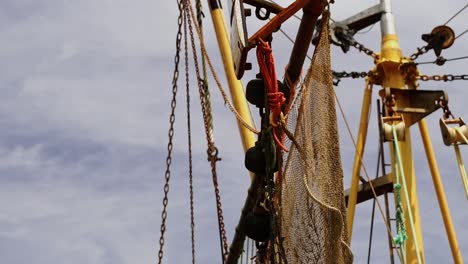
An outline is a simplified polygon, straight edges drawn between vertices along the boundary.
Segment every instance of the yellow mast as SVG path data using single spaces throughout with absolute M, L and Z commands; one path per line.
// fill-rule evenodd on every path
M 416 89 L 417 85 L 414 78 L 405 78 L 400 70 L 403 64 L 410 62 L 407 58 L 403 57 L 399 45 L 394 23 L 394 19 L 391 11 L 390 0 L 381 0 L 381 4 L 384 10 L 381 20 L 382 41 L 381 46 L 381 54 L 376 56 L 375 67 L 372 71 L 373 75 L 369 77 L 370 84 L 380 84 L 383 88 L 387 88 L 412 89 Z M 415 237 L 409 231 L 406 246 L 406 259 L 407 263 L 418 263 L 418 253 L 422 262 L 424 263 L 424 251 L 418 202 L 411 143 L 411 137 L 409 127 L 405 127 L 405 141 L 400 141 L 399 146 L 401 153 L 401 158 L 404 162 L 403 166 L 406 184 L 408 188 L 409 204 L 405 202 L 404 192 L 402 200 L 405 214 L 411 213 L 414 219 Z M 454 263 L 463 263 L 454 228 L 452 222 L 435 157 L 425 121 L 423 118 L 418 123 L 430 169 L 436 193 L 453 257 Z M 348 203 L 347 222 L 351 240 L 352 229 L 357 196 L 358 185 L 360 174 L 361 164 L 367 131 L 369 106 L 371 96 L 368 91 L 369 82 L 366 87 L 365 94 L 363 102 L 357 147 L 354 163 L 349 200 Z M 392 170 L 395 171 L 395 162 L 392 157 Z M 374 79 L 372 76 L 378 76 L 378 80 Z M 393 146 L 390 152 L 394 152 Z
M 253 127 L 252 120 L 241 81 L 237 79 L 234 67 L 230 44 L 229 36 L 226 28 L 226 24 L 222 7 L 219 0 L 209 0 L 209 6 L 219 48 L 223 62 L 225 74 L 227 78 L 233 104 L 234 107 L 239 114 L 249 125 Z M 256 143 L 255 134 L 238 122 L 238 126 L 244 151 L 246 151 Z

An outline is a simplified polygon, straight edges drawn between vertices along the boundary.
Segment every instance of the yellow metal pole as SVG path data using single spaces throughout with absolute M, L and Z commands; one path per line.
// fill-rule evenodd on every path
M 380 0 L 384 10 L 381 20 L 382 43 L 381 49 L 381 53 L 376 62 L 376 67 L 374 70 L 382 75 L 381 84 L 384 88 L 388 87 L 405 89 L 405 81 L 399 70 L 401 65 L 404 61 L 401 51 L 396 33 L 393 14 L 391 12 L 391 7 L 390 0 Z M 420 218 L 413 161 L 410 130 L 408 126 L 405 129 L 405 141 L 399 142 L 399 147 L 401 151 L 401 158 L 403 161 L 403 167 L 405 175 L 405 181 L 409 194 L 409 205 L 405 201 L 406 199 L 403 192 L 402 196 L 404 211 L 413 215 L 416 238 L 410 232 L 406 244 L 406 251 L 407 263 L 417 263 L 417 254 L 416 250 L 418 250 L 423 262 L 425 262 Z M 395 171 L 394 161 L 392 159 L 392 167 Z M 417 239 L 418 249 L 416 249 L 416 245 L 415 241 Z M 391 151 L 394 151 L 391 146 Z M 395 102 L 398 104 L 398 100 Z
M 241 81 L 237 79 L 235 72 L 231 51 L 229 36 L 227 32 L 223 10 L 221 7 L 221 3 L 217 0 L 208 0 L 209 4 L 213 23 L 219 48 L 223 62 L 224 68 L 228 83 L 234 108 L 246 122 L 252 126 L 252 121 Z M 238 125 L 244 151 L 246 151 L 255 144 L 255 134 L 245 127 L 238 121 Z
M 363 155 L 364 151 L 368 128 L 369 114 L 371 102 L 372 94 L 372 87 L 368 82 L 365 87 L 364 92 L 362 106 L 361 111 L 360 124 L 356 146 L 356 151 L 354 159 L 350 191 L 348 200 L 347 213 L 347 218 L 348 242 L 350 245 L 352 236 L 352 232 L 357 196 L 362 160 Z
M 435 158 L 432 145 L 426 123 L 424 119 L 418 123 L 427 158 L 429 165 L 438 201 L 441 213 L 448 238 L 453 257 L 454 263 L 458 264 L 462 264 L 463 262 L 455 231 L 452 223 L 451 216 L 447 202 L 438 168 Z

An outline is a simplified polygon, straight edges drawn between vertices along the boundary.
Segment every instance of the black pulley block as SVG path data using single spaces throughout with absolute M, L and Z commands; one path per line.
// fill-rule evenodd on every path
M 244 228 L 245 234 L 250 238 L 258 242 L 265 242 L 271 239 L 271 219 L 270 215 L 266 212 L 262 213 L 257 213 L 253 212 L 248 214 L 246 218 Z
M 246 97 L 249 103 L 253 104 L 254 105 L 259 108 L 264 108 L 265 106 L 265 87 L 264 80 L 262 79 L 254 79 L 250 81 L 249 81 L 246 87 Z M 287 101 L 288 99 L 289 101 L 289 90 L 287 90 L 285 86 L 279 81 L 277 81 L 278 83 L 278 90 L 283 93 Z
M 244 159 L 245 166 L 249 171 L 254 173 L 256 174 L 265 175 L 266 173 L 266 165 L 265 150 L 258 141 L 257 141 L 254 146 L 247 150 L 245 154 L 245 161 Z M 274 172 L 278 171 L 278 165 L 276 161 L 275 164 L 273 171 Z
M 260 142 L 256 142 L 255 146 L 254 146 L 247 150 L 246 154 L 245 155 L 245 167 L 251 172 L 258 174 L 265 174 L 266 172 L 266 162 L 264 148 L 263 149 L 259 143 Z

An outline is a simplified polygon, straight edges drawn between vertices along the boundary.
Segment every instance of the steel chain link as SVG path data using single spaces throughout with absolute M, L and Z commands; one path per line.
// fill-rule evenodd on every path
M 175 112 L 176 105 L 177 85 L 179 74 L 180 49 L 182 37 L 183 7 L 183 0 L 179 0 L 178 5 L 179 10 L 178 23 L 178 29 L 176 37 L 176 54 L 174 60 L 174 70 L 172 82 L 172 90 L 171 111 L 169 119 L 170 127 L 168 133 L 168 139 L 169 137 L 167 148 L 166 166 L 163 203 L 163 209 L 161 215 L 161 222 L 159 244 L 158 259 L 158 263 L 161 264 L 163 257 L 164 253 L 163 249 L 165 241 L 164 237 L 166 229 L 167 209 L 168 202 L 169 184 L 171 173 L 170 169 L 172 161 L 173 140 L 174 134 Z
M 371 75 L 371 72 L 367 72 L 361 71 L 363 72 L 358 72 L 354 71 L 350 72 L 343 71 L 339 72 L 332 71 L 333 76 L 337 78 L 352 78 L 354 79 L 359 78 L 363 78 L 367 77 Z
M 185 54 L 184 52 L 185 60 L 185 67 L 186 89 L 186 104 L 187 128 L 188 153 L 189 161 L 189 188 L 190 210 L 190 217 L 191 239 L 191 246 L 192 260 L 192 264 L 195 264 L 195 228 L 194 205 L 193 178 L 193 172 L 192 149 L 191 127 L 190 100 L 190 95 L 189 72 L 189 66 L 188 47 L 187 20 L 185 15 L 184 17 L 183 23 L 184 25 L 184 40 Z
M 354 39 L 353 39 L 350 44 L 361 52 L 365 53 L 366 55 L 370 56 L 375 59 L 377 56 L 377 54 L 375 52 L 370 49 L 366 47 L 362 44 L 358 42 Z
M 211 165 L 212 177 L 215 194 L 218 218 L 218 222 L 221 244 L 221 252 L 223 260 L 223 264 L 228 252 L 228 246 L 227 237 L 225 229 L 223 213 L 216 168 L 216 162 L 221 160 L 218 156 L 218 151 L 215 145 L 212 126 L 212 116 L 211 107 L 208 90 L 206 86 L 206 81 L 201 78 L 200 69 L 197 56 L 194 37 L 191 16 L 190 18 L 189 1 L 186 1 L 186 5 L 185 9 L 188 23 L 192 47 L 193 56 L 198 83 L 199 91 L 201 102 L 202 113 L 204 121 L 205 130 L 208 143 L 208 159 Z
M 422 46 L 424 47 L 417 48 L 417 52 L 416 52 L 409 57 L 413 60 L 413 61 L 417 59 L 419 56 L 424 54 L 428 52 L 429 51 L 431 50 L 426 47 L 428 46 Z
M 448 81 L 467 80 L 468 80 L 468 74 L 459 75 L 447 74 L 445 75 L 419 75 L 417 78 L 422 81 L 444 81 L 444 82 Z

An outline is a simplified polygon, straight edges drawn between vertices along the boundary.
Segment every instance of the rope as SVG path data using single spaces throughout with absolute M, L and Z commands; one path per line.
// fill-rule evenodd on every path
M 281 107 L 282 107 L 286 100 L 283 93 L 278 91 L 278 86 L 273 55 L 272 54 L 272 50 L 269 44 L 260 39 L 260 40 L 257 46 L 257 58 L 261 74 L 262 74 L 267 90 L 268 106 L 271 112 L 270 118 L 270 122 L 273 127 L 272 131 L 273 137 L 276 143 L 282 150 L 286 152 L 288 151 L 279 138 L 276 132 L 277 123 L 281 117 L 282 111 Z
M 460 172 L 462 180 L 464 187 L 465 193 L 468 200 L 468 179 L 467 177 L 465 167 L 462 158 L 459 148 L 459 145 L 455 143 L 454 146 L 455 152 L 457 159 L 458 165 Z M 468 140 L 467 139 L 459 129 L 460 128 L 456 127 L 455 130 L 462 138 L 464 140 L 465 144 L 468 144 Z
M 396 126 L 392 124 L 392 130 L 393 134 L 395 151 L 397 164 L 400 171 L 402 180 L 401 180 L 403 188 L 405 195 L 405 201 L 406 201 L 410 225 L 415 247 L 418 263 L 420 264 L 424 263 L 422 261 L 421 253 L 419 250 L 419 246 L 416 234 L 416 231 L 414 222 L 411 210 L 410 209 L 411 204 L 410 204 L 407 186 L 404 172 L 402 164 L 401 156 L 397 138 Z M 396 168 L 396 170 L 398 176 L 398 171 Z
M 218 218 L 218 228 L 220 239 L 220 244 L 222 263 L 224 263 L 228 250 L 228 244 L 224 221 L 221 199 L 219 188 L 216 166 L 217 161 L 221 160 L 218 156 L 218 151 L 215 145 L 212 127 L 209 126 L 212 119 L 211 109 L 206 108 L 210 103 L 204 95 L 205 85 L 201 78 L 193 33 L 192 21 L 193 19 L 193 24 L 197 25 L 194 19 L 193 12 L 190 0 L 186 0 L 184 9 L 190 32 L 190 37 L 196 74 L 198 81 L 198 85 L 201 103 L 202 112 L 208 148 L 207 155 L 208 153 L 208 160 L 211 166 L 212 179 L 216 201 L 217 214 Z
M 401 186 L 399 178 L 400 178 L 399 173 L 399 165 L 396 161 L 395 168 L 395 177 L 396 181 L 394 185 L 395 191 L 396 209 L 395 207 L 396 213 L 396 225 L 397 233 L 393 239 L 395 244 L 400 246 L 402 251 L 403 257 L 402 263 L 406 263 L 406 243 L 407 237 L 405 223 L 404 212 L 402 203 L 401 198 Z
M 217 75 L 213 65 L 206 49 L 206 47 L 202 33 L 198 23 L 195 22 L 195 17 L 193 9 L 191 5 L 189 5 L 189 11 L 191 16 L 194 21 L 193 25 L 195 26 L 200 43 L 201 48 L 203 56 L 205 57 L 213 77 L 222 96 L 225 103 L 233 114 L 234 114 L 237 120 L 247 129 L 255 134 L 259 134 L 259 131 L 250 125 L 237 111 L 230 100 L 221 83 Z M 189 1 L 191 0 L 186 0 Z
M 375 190 L 370 177 L 368 173 L 367 168 L 362 158 L 361 160 L 361 165 L 362 167 L 368 183 L 370 187 L 374 197 L 374 199 L 376 202 L 380 213 L 384 221 L 387 232 L 390 236 L 393 236 L 389 225 L 387 220 L 388 220 L 383 211 L 382 206 L 377 198 L 378 197 Z M 341 114 L 344 120 L 347 130 L 352 142 L 356 152 L 357 152 L 357 146 L 356 141 L 352 133 L 350 126 L 343 109 L 339 99 L 335 92 L 335 98 Z M 397 250 L 397 253 L 399 257 L 400 261 L 403 261 L 403 257 L 401 252 Z M 369 89 L 372 89 L 372 86 L 370 86 Z

